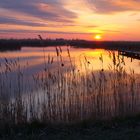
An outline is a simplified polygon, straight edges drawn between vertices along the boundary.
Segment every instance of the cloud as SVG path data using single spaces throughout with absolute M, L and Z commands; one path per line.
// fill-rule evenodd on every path
M 35 22 L 22 20 L 11 18 L 5 17 L 1 17 L 0 20 L 0 24 L 10 24 L 21 25 L 34 26 L 44 26 L 44 24 L 43 23 L 39 23 Z
M 38 18 L 44 20 L 58 22 L 73 22 L 73 19 L 77 17 L 77 15 L 75 13 L 68 10 L 64 8 L 63 4 L 59 1 L 61 0 L 12 0 L 14 1 L 8 0 L 3 0 L 1 1 L 0 2 L 0 8 L 6 9 L 12 12 L 16 12 L 22 14 L 26 14 L 30 16 Z M 12 19 L 11 22 L 13 21 Z
M 84 26 L 82 27 L 91 28 L 95 28 L 99 26 L 95 25 L 86 25 L 88 26 Z
M 43 31 L 31 30 L 33 31 L 25 30 L 18 30 L 14 29 L 8 30 L 5 29 L 1 30 L 1 33 L 40 33 L 53 34 L 81 34 L 85 35 L 83 34 L 88 35 L 94 34 L 92 33 L 78 32 L 71 32 L 63 31 L 65 32 L 61 31 L 63 32 L 59 31 L 51 31 L 47 30 Z
M 135 13 L 132 13 L 128 16 L 136 16 L 140 13 L 137 12 L 133 12 Z
M 131 11 L 140 11 L 140 1 L 138 0 L 125 0 L 127 1 L 121 0 L 83 0 L 88 7 L 92 10 L 97 13 L 104 14 L 114 13 L 118 12 Z
M 100 31 L 111 32 L 121 32 L 119 30 L 115 30 L 107 29 L 103 29 Z

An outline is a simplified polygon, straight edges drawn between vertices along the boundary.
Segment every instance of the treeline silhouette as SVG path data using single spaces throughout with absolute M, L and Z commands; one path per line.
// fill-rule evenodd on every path
M 39 47 L 56 46 L 70 46 L 82 48 L 102 48 L 112 50 L 127 50 L 140 51 L 140 41 L 90 41 L 74 39 L 69 40 L 63 39 L 46 39 L 42 40 L 38 39 L 0 39 L 0 51 L 15 50 L 20 50 L 23 46 L 30 47 Z

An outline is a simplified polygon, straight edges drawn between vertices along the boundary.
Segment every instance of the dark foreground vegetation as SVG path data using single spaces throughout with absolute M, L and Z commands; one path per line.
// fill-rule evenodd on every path
M 140 122 L 139 109 L 139 78 L 133 72 L 128 75 L 122 67 L 121 65 L 125 61 L 119 56 L 115 56 L 115 54 L 110 54 L 113 64 L 109 79 L 105 74 L 104 70 L 99 71 L 99 78 L 94 71 L 90 71 L 88 67 L 90 63 L 86 57 L 84 64 L 86 71 L 85 76 L 79 71 L 78 73 L 73 69 L 74 65 L 71 61 L 69 50 L 68 49 L 69 59 L 72 65 L 68 68 L 66 78 L 62 70 L 65 66 L 60 48 L 56 48 L 57 54 L 58 71 L 54 72 L 48 67 L 44 70 L 45 77 L 33 77 L 36 83 L 36 90 L 41 88 L 43 92 L 43 102 L 37 95 L 37 101 L 33 93 L 30 93 L 30 89 L 26 87 L 29 91 L 27 97 L 22 96 L 23 85 L 22 83 L 25 75 L 22 72 L 20 68 L 20 63 L 16 62 L 12 62 L 5 59 L 5 63 L 2 72 L 0 72 L 0 95 L 1 99 L 0 106 L 0 140 L 71 140 L 88 140 L 92 139 L 97 140 L 136 140 L 140 139 Z M 18 82 L 18 87 L 14 91 L 18 93 L 13 100 L 2 100 L 3 97 L 7 97 L 8 93 L 6 85 L 9 86 L 9 93 L 12 94 L 12 88 L 13 79 L 7 75 L 12 72 L 12 68 L 17 69 L 17 81 L 15 76 L 14 83 Z M 46 66 L 53 65 L 52 59 L 48 55 Z M 103 64 L 103 59 L 101 56 L 100 60 Z M 132 115 L 136 117 L 126 118 Z M 38 92 L 38 96 L 42 93 Z M 7 81 L 10 81 L 8 85 Z
M 48 55 L 47 57 L 44 53 L 44 68 L 41 73 L 34 75 L 31 77 L 34 82 L 34 92 L 30 89 L 30 85 L 24 87 L 24 78 L 27 82 L 31 79 L 26 79 L 26 75 L 21 67 L 20 61 L 16 60 L 12 61 L 5 58 L 5 63 L 0 66 L 0 133 L 0 140 L 27 140 L 35 139 L 66 140 L 84 140 L 88 139 L 107 140 L 117 140 L 122 139 L 126 140 L 133 139 L 135 140 L 140 139 L 140 116 L 136 115 L 140 113 L 139 107 L 140 95 L 139 97 L 140 86 L 139 75 L 135 74 L 134 69 L 128 74 L 123 66 L 125 65 L 124 58 L 118 54 L 109 52 L 109 56 L 113 63 L 109 67 L 110 72 L 106 73 L 103 66 L 104 60 L 102 55 L 98 58 L 100 59 L 102 68 L 97 72 L 89 68 L 93 65 L 85 55 L 79 71 L 73 62 L 68 48 L 67 51 L 68 57 L 66 62 L 63 61 L 64 59 L 62 51 L 60 47 L 56 47 L 56 52 L 57 56 L 56 59 Z M 69 44 L 65 41 L 65 43 L 61 40 L 65 45 L 69 45 L 82 47 L 84 43 L 85 41 L 78 45 L 77 43 Z M 16 71 L 14 78 L 14 84 L 17 84 L 16 88 L 12 87 L 13 80 L 12 76 L 14 71 Z M 52 71 L 52 66 L 57 64 L 56 71 Z M 10 99 L 10 94 L 11 96 L 14 90 L 14 98 Z M 135 42 L 133 46 L 138 46 L 139 42 Z M 26 97 L 23 93 L 25 87 L 26 87 Z M 45 46 L 45 43 L 41 41 L 42 46 Z M 136 117 L 125 118 L 132 115 Z M 105 46 L 110 42 L 104 42 Z M 97 42 L 91 42 L 92 45 Z M 82 70 L 86 70 L 83 74 Z M 99 45 L 103 42 L 97 43 Z M 107 121 L 100 121 L 102 120 L 109 120 Z M 65 66 L 69 63 L 68 67 Z M 87 44 L 89 48 L 91 46 Z M 24 45 L 27 46 L 33 45 Z M 119 44 L 119 42 L 115 42 Z M 110 46 L 111 48 L 111 41 Z
M 92 140 L 90 139 L 99 140 L 139 140 L 140 138 L 140 116 L 136 116 L 134 117 L 117 119 L 109 121 L 101 121 L 93 122 L 87 121 L 89 122 L 83 122 L 76 124 L 63 125 L 57 124 L 58 125 L 47 124 L 43 124 L 36 122 L 34 122 L 30 124 L 23 124 L 16 126 L 12 126 L 12 127 L 7 125 L 4 129 L 0 128 L 0 139 L 3 140 L 53 140 Z
M 45 39 L 41 41 L 40 39 L 8 39 L 10 40 L 4 39 L 0 39 L 0 51 L 13 50 L 20 50 L 22 46 L 38 47 L 44 46 L 42 47 L 53 46 L 63 46 L 67 45 L 72 46 L 83 48 L 102 48 L 112 50 L 120 50 L 124 49 L 127 50 L 140 51 L 140 42 L 128 41 L 102 41 L 98 42 L 94 41 L 76 40 L 72 39 L 74 40 L 57 39 Z

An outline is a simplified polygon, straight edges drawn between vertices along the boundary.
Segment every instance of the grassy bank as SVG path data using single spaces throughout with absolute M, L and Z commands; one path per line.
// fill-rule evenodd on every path
M 49 124 L 43 124 L 36 122 L 34 122 L 30 124 L 22 124 L 17 126 L 2 128 L 0 130 L 0 139 L 3 140 L 30 140 L 46 140 L 44 139 L 51 140 L 88 140 L 92 139 L 99 140 L 138 140 L 140 139 L 140 116 L 134 116 L 136 117 L 122 118 L 116 119 L 108 121 L 98 121 L 94 122 L 88 121 L 69 125 L 59 124 L 55 125 Z

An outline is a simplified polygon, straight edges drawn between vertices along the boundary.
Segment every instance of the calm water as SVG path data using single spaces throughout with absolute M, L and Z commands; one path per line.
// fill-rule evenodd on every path
M 90 118 L 91 114 L 98 117 L 98 116 L 102 115 L 106 117 L 110 112 L 110 116 L 114 116 L 119 113 L 128 114 L 125 112 L 140 112 L 140 81 L 138 80 L 140 76 L 140 61 L 135 59 L 128 58 L 123 56 L 118 56 L 118 52 L 114 52 L 101 49 L 88 49 L 74 48 L 70 47 L 70 57 L 66 47 L 58 48 L 60 53 L 58 58 L 55 47 L 40 48 L 24 47 L 19 51 L 14 51 L 0 52 L 0 83 L 1 99 L 6 102 L 13 100 L 17 97 L 19 93 L 27 102 L 27 104 L 31 104 L 30 96 L 32 96 L 32 104 L 34 104 L 35 111 L 38 111 L 39 105 L 40 103 L 45 102 L 50 110 L 48 117 L 49 118 L 55 117 L 61 115 L 56 119 L 60 120 L 63 119 L 69 121 L 69 116 L 81 119 Z M 116 77 L 108 74 L 113 73 L 114 67 L 114 62 L 116 66 L 119 62 L 119 68 L 125 70 L 125 75 L 133 75 L 136 79 L 133 83 L 133 77 L 126 78 L 126 76 L 125 77 L 123 82 L 121 78 L 117 80 L 113 77 Z M 45 77 L 44 68 L 49 74 L 51 72 L 50 76 L 48 73 L 46 80 L 42 79 Z M 60 71 L 55 78 L 52 73 L 58 70 Z M 115 90 L 112 85 L 113 81 L 115 84 Z M 72 74 L 72 70 L 74 70 L 75 74 Z M 120 110 L 120 108 L 124 108 L 124 110 Z M 65 116 L 66 112 L 69 114 Z M 130 94 L 134 93 L 135 96 Z M 45 93 L 49 91 L 51 93 Z M 57 110 L 53 110 L 54 107 Z M 66 78 L 62 77 L 65 75 Z M 51 102 L 51 105 L 48 103 Z
M 9 52 L 11 51 L 4 52 L 0 52 L 0 62 L 1 64 L 5 63 L 5 59 L 3 58 L 7 58 L 9 60 L 15 60 L 19 59 L 21 67 L 25 69 L 25 66 L 29 74 L 34 74 L 40 72 L 44 67 L 44 55 L 43 48 L 22 47 L 21 51 L 15 51 Z M 101 49 L 88 49 L 72 48 L 71 46 L 70 51 L 70 52 L 72 59 L 72 60 L 76 65 L 76 69 L 78 69 L 80 64 L 79 62 L 81 61 L 85 61 L 85 56 L 90 63 L 90 68 L 96 71 L 97 70 L 101 70 L 102 68 L 102 67 L 106 70 L 109 70 L 108 66 L 113 64 L 110 54 L 111 55 L 112 52 Z M 136 59 L 131 60 L 131 58 L 124 57 L 124 64 L 122 64 L 128 73 L 130 73 L 131 70 L 134 70 L 136 74 L 140 74 L 140 61 Z M 51 57 L 54 57 L 54 61 L 57 60 L 56 57 L 56 51 L 55 47 L 49 47 L 45 48 L 45 55 L 47 60 L 47 58 L 49 54 Z M 67 56 L 68 56 L 67 51 L 67 47 L 62 47 L 63 54 L 62 52 L 63 60 L 63 61 L 67 66 L 69 60 L 66 59 L 68 59 Z M 102 65 L 102 63 L 99 58 L 101 57 L 102 54 L 103 59 L 103 67 Z M 117 52 L 114 53 L 117 54 Z
M 6 83 L 4 87 L 3 85 L 3 90 L 5 90 L 9 97 L 16 93 L 19 85 L 18 80 L 18 68 L 13 66 L 15 65 L 11 63 L 17 62 L 20 67 L 20 72 L 21 70 L 24 76 L 22 80 L 22 89 L 21 93 L 23 94 L 27 94 L 28 89 L 30 88 L 30 92 L 35 92 L 35 86 L 33 76 L 40 75 L 41 75 L 45 68 L 46 67 L 51 71 L 55 71 L 60 64 L 60 67 L 63 63 L 65 65 L 61 69 L 64 73 L 69 72 L 70 66 L 71 68 L 71 63 L 68 57 L 67 47 L 61 47 L 62 51 L 61 58 L 60 57 L 58 61 L 56 50 L 56 48 L 54 47 L 49 47 L 45 48 L 45 54 L 43 48 L 22 47 L 21 51 L 14 51 L 0 52 L 0 70 L 3 76 L 3 81 L 7 82 Z M 89 73 L 90 71 L 94 71 L 95 73 L 103 69 L 105 73 L 112 72 L 114 63 L 112 54 L 113 52 L 102 49 L 88 49 L 76 48 L 70 47 L 69 50 L 70 50 L 71 60 L 74 66 L 75 71 L 79 71 L 84 74 L 85 74 L 88 69 Z M 124 68 L 127 73 L 130 74 L 134 70 L 135 75 L 139 75 L 140 73 L 140 61 L 138 60 L 120 56 L 119 60 L 123 61 L 120 65 Z M 48 57 L 50 57 L 50 62 L 52 58 L 53 60 L 53 65 L 49 65 L 48 62 Z M 7 69 L 6 65 L 6 61 L 8 61 L 8 64 L 10 68 L 10 73 Z M 118 63 L 117 56 L 118 52 L 114 52 L 116 56 L 116 63 Z M 5 78 L 5 71 L 8 71 Z M 85 66 L 85 65 L 88 61 L 88 65 Z M 44 61 L 44 56 L 45 56 L 45 60 Z M 46 64 L 43 63 L 46 61 Z M 59 64 L 58 63 L 60 60 Z

